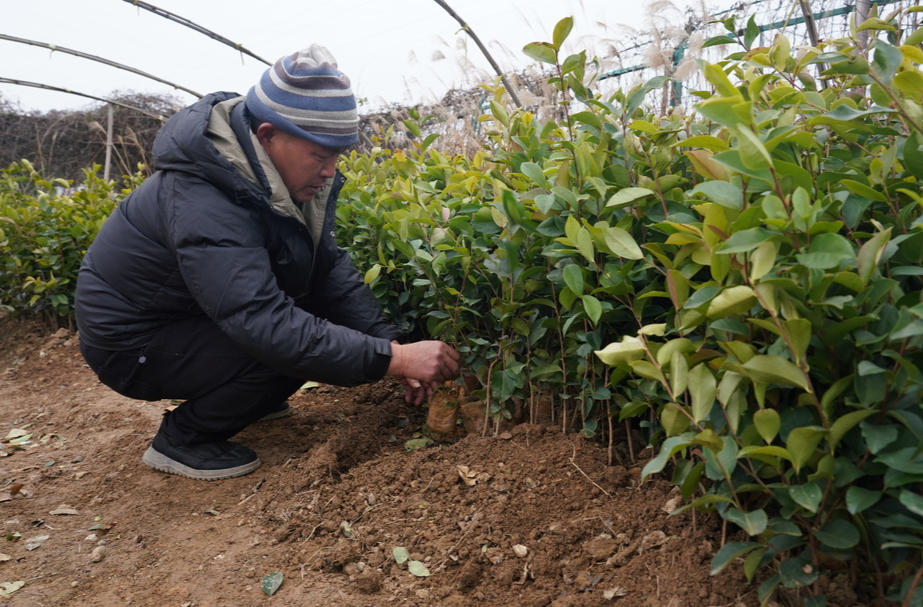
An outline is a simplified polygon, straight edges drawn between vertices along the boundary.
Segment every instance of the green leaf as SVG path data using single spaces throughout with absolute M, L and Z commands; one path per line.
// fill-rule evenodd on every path
M 781 424 L 781 419 L 779 413 L 773 409 L 760 409 L 754 413 L 753 418 L 754 424 L 761 437 L 768 445 L 772 442 L 778 434 Z
M 878 411 L 871 409 L 850 412 L 836 419 L 830 428 L 828 440 L 831 450 L 835 450 L 839 442 L 846 433 L 860 422 L 870 416 L 875 414 Z
M 598 323 L 602 313 L 602 304 L 597 298 L 591 295 L 584 295 L 582 299 L 585 311 L 595 327 Z
M 414 576 L 419 577 L 426 577 L 430 576 L 430 572 L 423 562 L 412 560 L 408 562 L 408 569 Z
M 881 39 L 874 39 L 875 50 L 872 65 L 879 79 L 886 85 L 891 83 L 897 70 L 900 66 L 903 59 L 903 55 L 900 50 Z
M 423 438 L 412 439 L 405 442 L 404 447 L 406 451 L 414 451 L 425 447 L 429 445 L 433 442 L 430 438 L 426 437 L 421 437 Z
M 707 364 L 701 363 L 691 368 L 688 375 L 688 388 L 691 397 L 693 418 L 697 423 L 707 419 L 715 402 L 717 387 L 717 381 Z
M 393 547 L 392 552 L 394 560 L 397 564 L 401 564 L 409 560 L 409 553 L 407 549 L 403 547 Z
M 804 588 L 814 583 L 819 575 L 819 568 L 801 559 L 789 559 L 782 562 L 778 568 L 782 583 L 788 588 Z
M 709 135 L 697 135 L 681 140 L 674 144 L 674 147 L 686 147 L 701 148 L 713 151 L 725 151 L 729 149 L 728 144 L 720 138 Z
M 792 463 L 796 472 L 800 472 L 800 470 L 812 457 L 821 441 L 827 432 L 822 428 L 816 427 L 799 427 L 792 430 L 786 438 L 786 448 L 792 455 Z
M 864 287 L 868 285 L 890 239 L 891 227 L 883 231 L 878 232 L 861 246 L 857 258 L 858 272 L 861 283 Z
M 748 20 L 744 35 L 744 39 L 743 41 L 745 48 L 750 49 L 753 42 L 760 35 L 760 29 L 755 20 L 755 16 L 752 14 Z
M 735 44 L 738 42 L 735 38 L 725 35 L 718 35 L 720 36 L 715 36 L 705 41 L 701 48 L 707 48 L 713 46 L 723 45 L 728 44 Z
M 689 417 L 677 403 L 670 402 L 663 407 L 660 417 L 660 421 L 667 436 L 677 436 L 684 432 L 689 426 Z M 636 365 L 650 365 L 651 369 L 655 369 L 651 364 L 643 361 L 632 364 L 633 370 Z
M 364 283 L 368 285 L 375 281 L 379 277 L 382 267 L 380 264 L 375 264 L 364 274 Z
M 642 470 L 641 479 L 643 480 L 652 474 L 660 473 L 664 468 L 669 460 L 679 451 L 691 445 L 692 441 L 687 436 L 674 436 L 666 439 L 662 444 L 659 452 L 656 457 L 649 461 Z
M 856 195 L 878 202 L 886 202 L 887 198 L 879 191 L 860 182 L 849 179 L 843 179 L 838 182 Z
M 753 550 L 762 547 L 758 542 L 748 541 L 744 542 L 729 542 L 725 544 L 717 551 L 712 559 L 710 572 L 712 576 L 716 576 L 730 564 Z
M 918 180 L 923 180 L 923 137 L 914 130 L 906 140 L 903 148 L 904 164 Z
M 736 232 L 729 237 L 717 252 L 721 254 L 746 253 L 755 249 L 766 242 L 779 239 L 782 236 L 777 232 L 773 232 L 761 227 L 755 227 Z
M 279 588 L 283 582 L 284 576 L 282 572 L 274 572 L 263 576 L 261 583 L 261 588 L 265 594 L 272 596 Z
M 547 188 L 548 183 L 547 179 L 542 170 L 541 166 L 533 162 L 523 162 L 520 166 L 520 171 L 541 187 Z
M 772 164 L 772 159 L 762 141 L 748 127 L 744 126 L 738 130 L 738 149 L 741 160 L 747 168 L 758 171 L 768 169 Z
M 585 259 L 591 263 L 595 262 L 595 250 L 590 232 L 585 227 L 581 227 L 577 232 L 576 245 L 578 250 Z
M 871 106 L 870 109 L 860 110 L 844 104 L 838 106 L 829 112 L 823 115 L 823 118 L 840 121 L 847 121 L 856 120 L 864 117 L 870 115 L 885 113 L 892 113 L 897 111 L 893 109 L 876 105 Z
M 611 250 L 613 254 L 623 259 L 636 260 L 643 258 L 643 253 L 634 238 L 625 230 L 621 228 L 613 226 L 603 225 L 601 228 L 606 246 Z
M 822 541 L 825 545 L 838 550 L 847 550 L 852 548 L 858 544 L 860 540 L 860 535 L 858 530 L 851 522 L 841 519 L 833 519 L 822 527 L 814 532 L 816 537 Z
M 748 512 L 744 512 L 736 508 L 731 507 L 723 514 L 723 518 L 737 525 L 751 536 L 758 535 L 765 531 L 768 525 L 768 517 L 765 511 L 761 509 Z
M 565 17 L 556 24 L 553 33 L 553 45 L 556 50 L 560 50 L 562 45 L 572 30 L 573 26 L 573 17 Z
M 709 200 L 728 208 L 735 210 L 739 210 L 742 208 L 744 195 L 742 189 L 737 185 L 728 182 L 720 181 L 705 181 L 688 192 L 686 196 L 691 196 L 695 194 L 700 194 L 704 196 Z
M 914 514 L 919 517 L 923 516 L 923 496 L 905 489 L 901 489 L 899 496 L 899 502 Z
M 791 362 L 779 356 L 773 355 L 756 355 L 742 365 L 749 377 L 755 381 L 766 383 L 775 383 L 788 386 L 795 386 L 807 390 L 808 386 L 807 379 L 802 369 Z
M 831 269 L 837 269 L 844 264 L 849 264 L 856 260 L 856 253 L 851 244 L 846 238 L 839 234 L 825 233 L 816 236 L 812 241 L 807 253 L 795 255 L 798 262 L 810 269 L 826 270 Z
M 582 268 L 576 264 L 568 264 L 563 271 L 563 276 L 566 284 L 575 295 L 582 296 L 584 291 L 584 281 Z
M 799 505 L 810 513 L 816 513 L 823 497 L 823 492 L 817 483 L 812 482 L 802 485 L 795 485 L 790 487 L 789 492 L 790 497 Z
M 656 195 L 653 191 L 649 189 L 640 187 L 628 187 L 620 190 L 613 195 L 606 204 L 606 208 L 613 207 L 618 208 L 645 197 Z
M 556 60 L 557 54 L 556 50 L 552 44 L 545 42 L 536 42 L 527 44 L 523 48 L 523 53 L 534 60 L 552 65 L 556 65 Z
M 601 361 L 607 365 L 612 366 L 620 364 L 626 364 L 644 357 L 645 353 L 643 342 L 636 337 L 626 335 L 622 337 L 622 341 L 610 343 L 602 350 L 597 350 L 594 352 Z
M 862 512 L 874 505 L 882 498 L 882 491 L 875 491 L 854 485 L 849 487 L 846 493 L 846 504 L 848 512 L 854 515 Z
M 752 288 L 745 285 L 737 285 L 722 290 L 719 294 L 712 299 L 705 315 L 710 318 L 720 318 L 731 315 L 746 312 L 757 301 Z

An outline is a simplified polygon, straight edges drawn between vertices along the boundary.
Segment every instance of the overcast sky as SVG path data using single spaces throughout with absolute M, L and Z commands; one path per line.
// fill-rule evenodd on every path
M 328 47 L 352 82 L 355 93 L 372 104 L 436 101 L 451 87 L 472 85 L 477 73 L 493 72 L 481 53 L 447 12 L 433 0 L 261 0 L 148 0 L 150 4 L 183 17 L 240 44 L 269 62 L 315 42 Z M 221 89 L 246 93 L 267 65 L 190 29 L 121 0 L 0 0 L 0 34 L 57 45 L 124 64 L 203 94 Z M 531 62 L 520 50 L 529 42 L 550 41 L 555 22 L 571 15 L 576 24 L 565 48 L 570 53 L 587 47 L 592 55 L 619 44 L 632 30 L 645 31 L 653 20 L 683 23 L 682 9 L 701 5 L 701 0 L 656 1 L 640 0 L 448 0 L 448 4 L 472 27 L 504 70 L 520 70 Z M 45 48 L 0 39 L 0 77 L 42 83 L 106 98 L 115 90 L 163 93 L 173 90 L 153 80 Z M 17 103 L 24 111 L 79 108 L 95 102 L 83 97 L 0 83 L 0 98 Z M 731 0 L 705 0 L 710 9 L 730 7 Z M 183 105 L 196 98 L 181 91 L 172 91 Z

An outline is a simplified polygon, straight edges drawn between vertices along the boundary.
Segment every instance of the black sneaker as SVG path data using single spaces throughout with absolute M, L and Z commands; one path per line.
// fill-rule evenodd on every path
M 293 411 L 288 402 L 289 401 L 283 401 L 277 410 L 268 413 L 259 419 L 258 422 L 264 422 L 288 417 L 293 415 Z
M 157 470 L 198 480 L 220 480 L 245 475 L 260 467 L 261 462 L 255 452 L 248 447 L 229 441 L 206 443 L 178 447 L 171 445 L 158 433 L 142 458 L 143 462 Z

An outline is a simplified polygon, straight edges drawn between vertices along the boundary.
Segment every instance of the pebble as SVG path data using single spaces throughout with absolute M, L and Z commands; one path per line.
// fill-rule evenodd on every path
M 92 552 L 90 557 L 90 561 L 94 563 L 99 563 L 105 558 L 106 550 L 105 546 L 97 546 Z
M 81 455 L 77 455 L 72 460 L 71 458 L 70 463 L 75 464 L 84 461 L 84 457 Z
M 96 542 L 98 538 L 98 537 L 95 533 L 87 536 L 85 538 L 86 541 Z

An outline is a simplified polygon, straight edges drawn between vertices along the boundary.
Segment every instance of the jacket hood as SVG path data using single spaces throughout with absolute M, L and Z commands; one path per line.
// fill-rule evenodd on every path
M 220 92 L 207 95 L 197 102 L 183 109 L 169 119 L 156 136 L 153 146 L 153 166 L 155 170 L 172 170 L 185 172 L 198 176 L 219 188 L 237 201 L 266 199 L 272 191 L 263 174 L 255 176 L 251 170 L 249 177 L 238 169 L 228 158 L 224 156 L 209 136 L 210 117 L 215 106 L 227 101 L 242 97 L 236 93 Z M 245 118 L 241 111 L 232 118 L 243 122 Z M 249 132 L 249 126 L 242 124 L 245 132 Z M 251 163 L 259 166 L 258 159 Z

